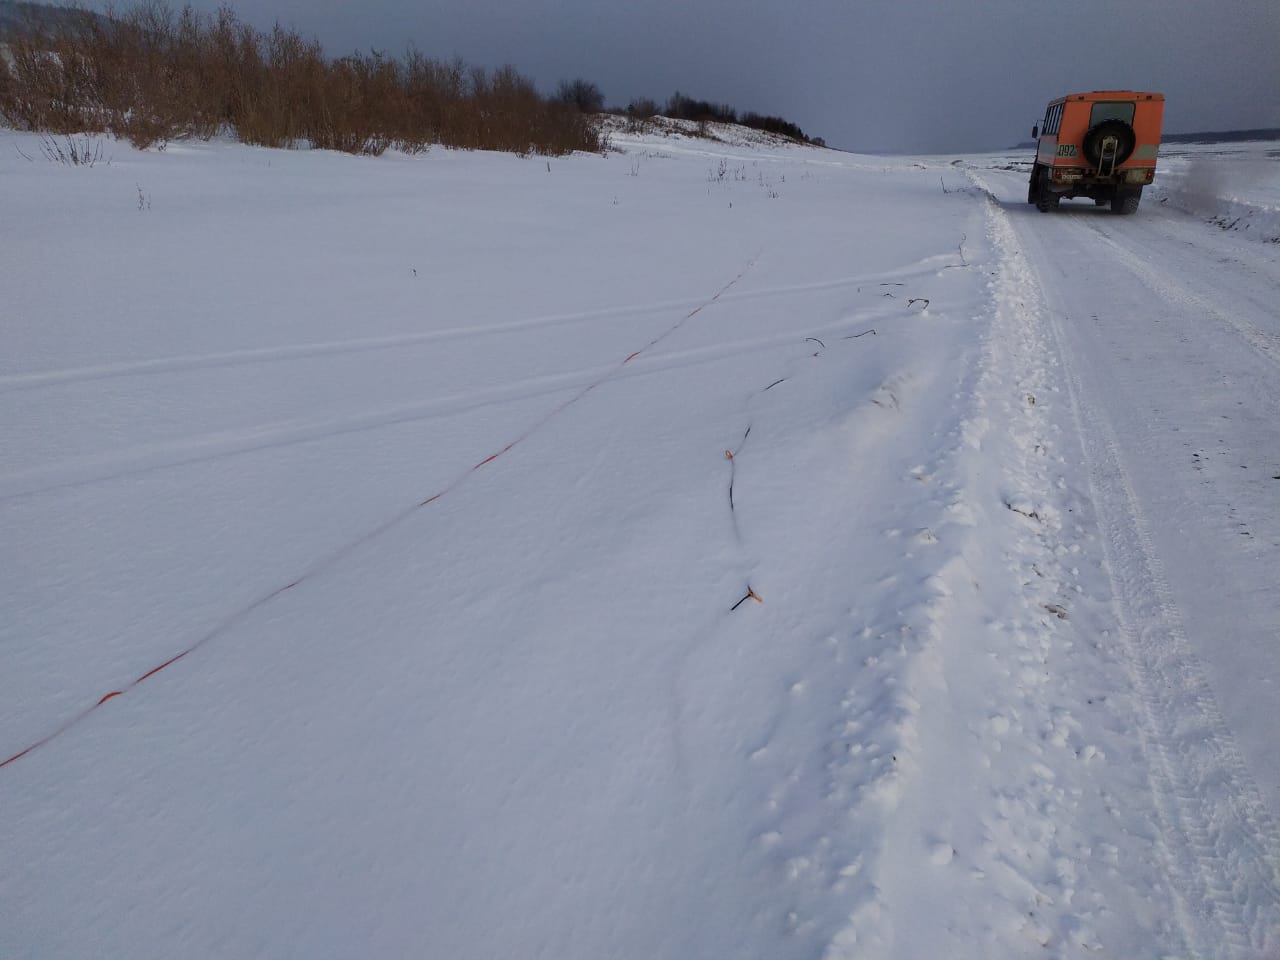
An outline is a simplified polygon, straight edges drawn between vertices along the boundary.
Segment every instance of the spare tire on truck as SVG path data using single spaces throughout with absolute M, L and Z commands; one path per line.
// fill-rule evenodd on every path
M 1127 160 L 1134 150 L 1136 139 L 1133 128 L 1127 123 L 1118 119 L 1109 119 L 1097 123 L 1086 132 L 1081 146 L 1084 157 L 1093 167 L 1100 167 L 1104 161 L 1109 165 L 1118 165 Z M 1115 137 L 1116 144 L 1113 159 L 1110 153 L 1103 157 L 1104 145 L 1108 139 Z

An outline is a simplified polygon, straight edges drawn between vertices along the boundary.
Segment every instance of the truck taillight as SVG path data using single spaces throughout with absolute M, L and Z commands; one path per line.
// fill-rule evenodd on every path
M 1152 182 L 1154 171 L 1150 168 L 1135 168 L 1127 171 L 1126 175 L 1126 179 L 1129 183 L 1134 184 L 1148 183 Z

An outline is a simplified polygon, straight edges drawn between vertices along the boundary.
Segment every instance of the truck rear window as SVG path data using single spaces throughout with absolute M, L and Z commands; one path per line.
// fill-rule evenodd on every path
M 1122 120 L 1129 125 L 1133 124 L 1135 106 L 1133 102 L 1098 102 L 1093 105 L 1091 112 L 1089 126 L 1092 127 L 1104 121 L 1114 119 Z

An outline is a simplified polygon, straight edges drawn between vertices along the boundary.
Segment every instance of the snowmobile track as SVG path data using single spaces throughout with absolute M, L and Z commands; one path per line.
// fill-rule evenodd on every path
M 603 378 L 623 380 L 716 362 L 750 353 L 804 342 L 804 334 L 841 334 L 870 320 L 880 321 L 891 308 L 877 303 L 877 308 L 813 329 L 665 352 L 654 356 L 636 356 L 625 371 L 618 371 L 616 361 L 554 374 L 537 375 L 498 386 L 387 407 L 358 415 L 315 421 L 287 421 L 249 425 L 239 429 L 221 431 L 61 460 L 51 465 L 0 474 L 0 502 L 17 497 L 259 451 L 324 440 L 345 435 L 462 414 L 484 407 L 514 403 L 581 389 Z
M 320 357 L 338 357 L 378 351 L 399 350 L 448 340 L 468 340 L 523 331 L 600 321 L 662 315 L 694 309 L 704 302 L 697 298 L 683 298 L 579 312 L 509 320 L 485 325 L 470 325 L 407 334 L 283 345 L 276 347 L 163 357 L 137 361 L 4 374 L 0 375 L 0 393 L 43 388 L 113 378 L 154 375 L 213 368 L 285 362 Z M 820 281 L 726 293 L 721 302 L 747 302 L 811 292 L 846 289 L 873 284 L 888 277 L 913 277 L 927 274 L 948 258 L 938 255 L 896 270 L 865 275 L 842 276 Z

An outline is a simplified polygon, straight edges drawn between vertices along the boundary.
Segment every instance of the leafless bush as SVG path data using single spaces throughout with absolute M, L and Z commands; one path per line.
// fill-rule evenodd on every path
M 555 155 L 601 147 L 595 125 L 575 106 L 545 98 L 511 66 L 490 72 L 461 63 L 433 61 L 412 50 L 401 60 L 376 51 L 329 60 L 317 43 L 279 26 L 266 34 L 240 22 L 229 6 L 205 16 L 186 6 L 177 15 L 160 0 L 144 0 L 127 10 L 100 16 L 84 12 L 52 20 L 32 21 L 2 37 L 11 47 L 9 68 L 0 70 L 0 116 L 15 127 L 58 135 L 108 132 L 143 148 L 186 137 L 209 138 L 225 128 L 247 143 L 283 148 L 307 141 L 314 147 L 377 155 L 392 146 L 415 153 L 432 145 Z
M 643 120 L 651 119 L 659 113 L 660 108 L 655 100 L 648 98 L 638 98 L 630 101 L 626 110 L 627 116 Z
M 100 117 L 93 109 L 92 77 L 84 60 L 78 55 L 82 41 L 88 30 L 88 21 L 86 17 L 63 20 L 55 27 L 46 22 L 33 20 L 9 31 L 2 38 L 7 48 L 6 62 L 0 70 L 4 80 L 0 85 L 0 116 L 19 129 L 36 130 L 58 135 L 80 132 L 100 132 L 103 128 Z
M 57 138 L 47 134 L 40 137 L 39 145 L 42 155 L 48 160 L 70 166 L 83 166 L 91 168 L 102 160 L 103 145 L 100 138 L 91 138 L 87 135 L 79 136 L 65 135 Z
M 656 101 L 648 98 L 639 98 L 631 101 L 626 108 L 627 123 L 626 130 L 630 133 L 645 133 L 652 123 L 654 117 L 658 115 L 660 108 Z
M 601 113 L 604 109 L 605 98 L 599 86 L 582 78 L 578 78 L 571 81 L 561 81 L 557 90 L 556 99 L 560 102 L 573 107 L 584 113 Z

